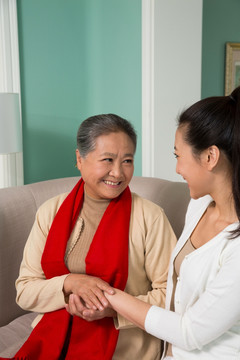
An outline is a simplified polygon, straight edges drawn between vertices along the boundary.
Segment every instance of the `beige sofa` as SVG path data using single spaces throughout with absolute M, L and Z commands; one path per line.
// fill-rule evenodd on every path
M 30 333 L 31 329 L 31 323 L 36 314 L 24 312 L 15 302 L 15 281 L 18 275 L 19 268 L 25 243 L 33 223 L 36 211 L 41 204 L 49 198 L 61 193 L 70 191 L 79 179 L 78 177 L 72 177 L 46 181 L 41 182 L 18 187 L 0 189 L 0 356 L 10 356 L 14 355 L 16 349 Z M 186 209 L 190 198 L 188 188 L 186 184 L 181 182 L 173 182 L 161 179 L 141 177 L 133 177 L 130 186 L 131 190 L 161 206 L 164 209 L 177 236 L 179 236 L 183 227 Z

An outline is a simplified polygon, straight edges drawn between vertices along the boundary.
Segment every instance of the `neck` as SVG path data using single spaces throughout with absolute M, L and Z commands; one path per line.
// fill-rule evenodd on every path
M 219 219 L 223 219 L 228 222 L 231 223 L 238 221 L 239 221 L 236 212 L 235 208 L 233 195 L 232 190 L 232 184 L 231 179 L 227 180 L 226 178 L 219 184 L 220 185 L 215 187 L 214 191 L 210 194 L 214 200 L 214 206 L 216 214 L 218 214 Z

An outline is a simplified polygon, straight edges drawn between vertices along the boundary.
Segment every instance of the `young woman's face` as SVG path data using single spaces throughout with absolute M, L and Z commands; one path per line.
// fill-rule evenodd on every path
M 183 136 L 184 134 L 184 128 L 180 128 L 176 130 L 174 151 L 177 161 L 176 172 L 181 175 L 188 184 L 190 190 L 190 194 L 192 198 L 196 199 L 209 193 L 209 187 L 210 175 L 205 166 L 203 158 L 205 156 L 204 152 L 198 159 L 193 155 L 191 146 L 186 143 Z
M 78 149 L 76 152 L 77 162 L 77 166 L 81 173 L 82 177 L 85 182 L 85 189 L 88 195 L 96 199 L 113 199 L 120 195 L 125 189 L 129 183 L 133 175 L 134 167 L 134 144 L 128 135 L 122 132 L 117 132 L 99 136 L 96 140 L 96 144 L 95 149 L 87 154 L 85 158 L 81 157 Z

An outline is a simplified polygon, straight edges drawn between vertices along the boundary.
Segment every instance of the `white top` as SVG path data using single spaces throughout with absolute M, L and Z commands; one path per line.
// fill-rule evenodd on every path
M 196 359 L 209 360 L 235 360 L 240 359 L 240 236 L 232 240 L 228 238 L 229 231 L 235 229 L 238 223 L 230 225 L 208 242 L 184 258 L 180 270 L 174 299 L 175 307 L 175 312 L 169 311 L 173 287 L 172 276 L 174 259 L 190 236 L 212 199 L 209 195 L 197 200 L 191 200 L 188 208 L 184 230 L 172 254 L 169 271 L 166 304 L 166 310 L 155 306 L 150 308 L 145 321 L 145 328 L 147 332 L 168 342 L 173 344 L 172 348 L 174 359 L 179 360 L 192 360 Z

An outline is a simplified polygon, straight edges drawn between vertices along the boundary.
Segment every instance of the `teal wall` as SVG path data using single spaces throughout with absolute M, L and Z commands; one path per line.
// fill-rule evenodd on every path
M 138 133 L 138 146 L 135 161 L 135 175 L 141 175 L 141 0 L 17 0 L 18 10 L 20 61 L 24 146 L 24 171 L 25 183 L 29 183 L 54 178 L 78 175 L 75 165 L 76 132 L 81 121 L 93 114 L 113 112 L 127 118 L 132 122 Z M 202 97 L 224 94 L 225 72 L 225 42 L 240 42 L 240 0 L 203 0 L 202 68 Z
M 124 117 L 132 122 L 138 134 L 138 146 L 135 161 L 135 175 L 141 175 L 141 0 L 17 0 L 18 16 L 21 84 L 24 151 L 24 171 L 25 183 L 29 183 L 48 179 L 78 175 L 75 165 L 76 132 L 81 121 L 91 115 L 112 112 Z
M 225 85 L 225 46 L 226 42 L 240 42 L 240 0 L 203 0 L 203 23 L 202 46 L 202 98 L 214 95 L 224 95 Z

